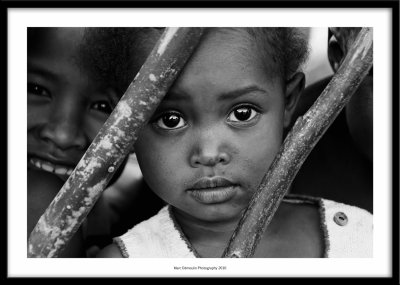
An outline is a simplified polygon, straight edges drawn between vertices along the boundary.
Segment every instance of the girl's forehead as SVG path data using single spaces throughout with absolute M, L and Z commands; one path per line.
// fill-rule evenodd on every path
M 212 28 L 208 30 L 205 35 L 204 41 L 208 41 L 213 43 L 216 45 L 227 44 L 233 48 L 238 48 L 238 47 L 251 49 L 252 45 L 251 39 L 247 33 L 243 29 L 235 28 Z
M 200 46 L 197 49 L 194 55 L 194 60 L 206 61 L 211 59 L 213 60 L 218 59 L 226 61 L 226 60 L 233 61 L 248 61 L 249 57 L 248 54 L 254 53 L 251 46 L 249 41 L 247 41 L 243 33 L 236 32 L 232 30 L 228 29 L 209 29 L 206 33 L 202 39 Z
M 79 28 L 41 28 L 28 33 L 28 55 L 33 57 L 54 58 L 52 59 L 60 58 L 72 58 L 77 56 L 79 52 L 79 47 L 83 40 L 83 29 Z
M 224 30 L 208 31 L 193 56 L 183 70 L 177 80 L 174 84 L 171 93 L 181 94 L 195 94 L 195 96 L 202 94 L 211 94 L 216 95 L 230 92 L 234 90 L 241 90 L 246 87 L 251 86 L 259 86 L 264 89 L 281 89 L 281 80 L 276 80 L 276 76 L 270 76 L 263 62 L 271 60 L 271 58 L 264 58 L 259 54 L 255 44 L 251 42 L 245 32 L 232 30 Z
M 30 47 L 43 46 L 47 44 L 52 44 L 73 43 L 77 44 L 82 41 L 84 33 L 85 28 L 61 28 L 28 28 L 28 42 Z
M 257 38 L 244 28 L 212 28 L 207 30 L 198 51 L 194 57 L 194 61 L 200 61 L 215 60 L 223 62 L 229 61 L 238 64 L 247 69 L 250 68 L 261 70 L 264 74 L 272 79 L 277 76 L 277 63 L 274 59 L 275 50 L 269 43 L 267 38 Z

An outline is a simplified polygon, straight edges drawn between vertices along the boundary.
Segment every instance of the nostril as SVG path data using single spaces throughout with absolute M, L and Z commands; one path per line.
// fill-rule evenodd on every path
M 231 158 L 229 153 L 225 151 L 220 151 L 218 150 L 213 152 L 209 151 L 201 151 L 193 152 L 190 157 L 190 164 L 195 167 L 203 166 L 212 167 L 213 167 L 219 164 L 228 164 Z
M 42 129 L 39 135 L 41 140 L 49 144 L 54 144 L 58 148 L 63 149 L 74 148 L 85 149 L 87 142 L 86 135 L 77 128 L 73 128 L 68 125 L 57 124 L 52 125 L 48 124 L 47 126 Z
M 222 154 L 221 152 L 218 158 L 218 162 L 222 164 L 226 164 L 229 163 L 230 157 L 227 153 L 223 152 Z

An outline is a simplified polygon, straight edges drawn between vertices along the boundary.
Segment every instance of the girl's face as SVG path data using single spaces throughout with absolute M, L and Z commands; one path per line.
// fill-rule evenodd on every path
M 239 218 L 281 146 L 285 115 L 284 87 L 279 77 L 272 79 L 256 55 L 257 51 L 240 33 L 221 33 L 213 31 L 204 40 L 156 111 L 151 121 L 141 132 L 135 146 L 137 157 L 146 182 L 164 200 L 175 207 L 181 214 L 205 221 L 221 221 Z M 271 58 L 271 71 L 273 62 Z
M 66 180 L 79 161 L 118 101 L 117 94 L 111 89 L 88 77 L 87 73 L 78 64 L 79 45 L 82 41 L 83 29 L 79 28 L 63 28 L 61 29 L 49 29 L 34 42 L 28 53 L 28 167 L 56 173 L 61 179 Z

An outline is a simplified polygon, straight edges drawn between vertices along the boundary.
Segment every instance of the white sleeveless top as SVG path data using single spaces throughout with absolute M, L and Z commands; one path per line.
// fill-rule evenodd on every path
M 324 257 L 333 258 L 357 258 L 372 257 L 373 247 L 372 237 L 373 233 L 372 214 L 367 211 L 360 208 L 324 199 L 293 195 L 289 195 L 281 202 L 296 203 L 318 204 L 321 220 L 321 228 L 323 229 L 325 245 Z M 121 236 L 114 238 L 114 242 L 120 249 L 123 256 L 131 258 L 193 258 L 200 257 L 190 243 L 173 217 L 170 206 L 168 205 L 161 209 L 158 214 L 149 219 L 138 224 Z

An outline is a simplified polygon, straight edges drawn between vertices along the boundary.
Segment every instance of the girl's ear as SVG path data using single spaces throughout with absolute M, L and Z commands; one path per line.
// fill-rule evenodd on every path
M 344 53 L 340 45 L 334 35 L 329 39 L 328 46 L 328 58 L 331 66 L 334 72 L 337 72 L 338 68 L 339 68 L 341 63 L 344 56 Z
M 357 35 L 361 29 L 360 27 L 330 27 L 328 30 L 328 58 L 332 68 L 336 73 L 340 66 L 344 57 L 348 52 L 352 45 Z
M 292 117 L 298 101 L 301 94 L 305 87 L 305 77 L 304 73 L 300 72 L 296 72 L 286 83 L 285 102 L 284 124 L 284 128 L 287 128 L 291 123 Z

